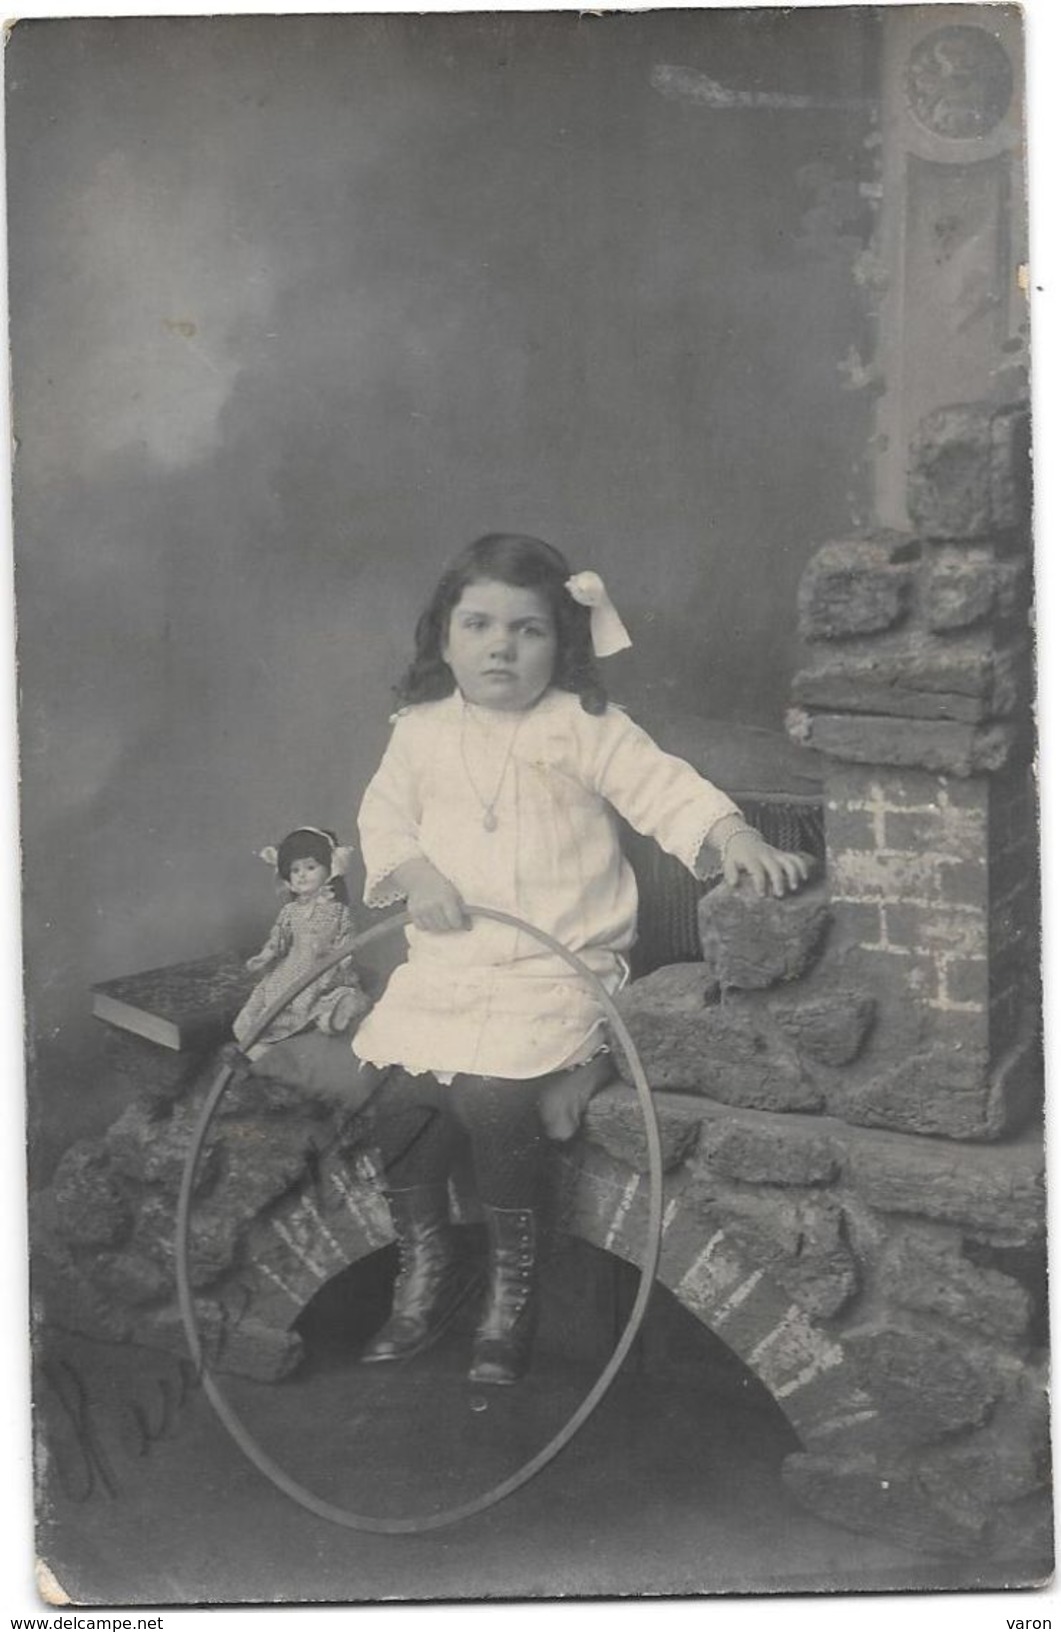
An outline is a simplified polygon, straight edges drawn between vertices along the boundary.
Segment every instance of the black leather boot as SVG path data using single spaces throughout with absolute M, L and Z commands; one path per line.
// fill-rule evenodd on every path
M 446 1185 L 435 1184 L 384 1192 L 395 1228 L 400 1262 L 389 1318 L 360 1356 L 363 1364 L 410 1359 L 430 1346 L 442 1333 L 456 1313 L 469 1287 L 458 1268 Z
M 526 1368 L 533 1339 L 537 1313 L 535 1267 L 537 1244 L 537 1217 L 532 1209 L 502 1209 L 483 1205 L 489 1244 L 487 1298 L 476 1334 L 469 1379 L 478 1384 L 509 1385 L 515 1383 Z

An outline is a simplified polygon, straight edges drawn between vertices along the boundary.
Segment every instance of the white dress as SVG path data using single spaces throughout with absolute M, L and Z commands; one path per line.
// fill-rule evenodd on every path
M 636 929 L 637 897 L 634 875 L 620 848 L 616 812 L 693 870 L 703 842 L 718 820 L 738 810 L 731 800 L 681 760 L 665 753 L 621 710 L 611 705 L 602 716 L 587 714 L 574 694 L 552 689 L 529 711 L 519 714 L 471 706 L 459 695 L 402 710 L 378 771 L 366 791 L 359 815 L 368 906 L 383 906 L 403 899 L 390 876 L 403 862 L 425 857 L 454 885 L 466 902 L 504 910 L 542 929 L 583 960 L 612 993 L 622 986 Z M 517 1079 L 539 1077 L 585 1058 L 598 1042 L 603 1016 L 595 995 L 565 961 L 524 932 L 479 917 L 467 931 L 433 933 L 407 928 L 408 956 L 353 1039 L 357 1057 L 378 1066 L 399 1064 L 412 1072 L 471 1073 Z

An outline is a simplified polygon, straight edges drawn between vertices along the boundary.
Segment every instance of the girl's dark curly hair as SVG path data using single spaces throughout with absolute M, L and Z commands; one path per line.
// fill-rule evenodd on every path
M 557 653 L 552 685 L 578 695 L 586 713 L 603 714 L 609 698 L 599 675 L 590 637 L 590 610 L 575 602 L 564 586 L 572 572 L 562 553 L 546 542 L 530 536 L 498 533 L 486 535 L 467 547 L 444 574 L 417 625 L 414 658 L 395 691 L 403 705 L 440 699 L 453 693 L 456 681 L 441 655 L 452 612 L 469 584 L 491 580 L 538 591 L 551 609 L 557 636 Z
M 283 839 L 277 850 L 276 873 L 285 883 L 289 883 L 292 867 L 297 860 L 313 859 L 330 872 L 333 864 L 333 853 L 338 841 L 332 830 L 300 828 L 292 831 Z M 340 876 L 329 878 L 328 885 L 334 898 L 343 904 L 348 904 L 348 893 L 344 879 Z

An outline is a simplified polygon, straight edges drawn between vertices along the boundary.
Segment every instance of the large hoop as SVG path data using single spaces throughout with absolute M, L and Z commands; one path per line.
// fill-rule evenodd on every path
M 188 1260 L 189 1226 L 196 1173 L 205 1138 L 233 1074 L 231 1064 L 222 1066 L 206 1099 L 185 1160 L 178 1202 L 176 1233 L 176 1270 L 180 1312 L 192 1357 L 206 1394 L 217 1415 L 243 1453 L 280 1490 L 305 1509 L 329 1521 L 351 1529 L 384 1534 L 418 1533 L 446 1527 L 494 1506 L 535 1477 L 567 1446 L 610 1388 L 644 1321 L 659 1261 L 662 1234 L 663 1174 L 660 1134 L 649 1085 L 628 1028 L 600 981 L 586 965 L 553 937 L 511 914 L 484 906 L 467 905 L 469 915 L 496 920 L 527 933 L 565 961 L 587 983 L 599 1001 L 627 1061 L 637 1091 L 647 1139 L 650 1185 L 647 1241 L 635 1303 L 610 1358 L 578 1408 L 544 1448 L 503 1481 L 473 1500 L 436 1512 L 399 1519 L 357 1514 L 319 1497 L 295 1481 L 263 1451 L 225 1397 L 206 1363 L 190 1282 Z M 289 987 L 265 1014 L 246 1044 L 250 1047 L 277 1015 L 312 981 L 351 954 L 399 929 L 410 920 L 404 911 L 350 939 Z

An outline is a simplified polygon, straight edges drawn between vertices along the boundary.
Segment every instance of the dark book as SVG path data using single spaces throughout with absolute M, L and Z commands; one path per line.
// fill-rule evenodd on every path
M 247 970 L 241 954 L 229 951 L 181 964 L 173 965 L 99 983 L 91 988 L 92 1014 L 104 1021 L 176 1052 L 205 1048 L 222 1040 L 230 1031 L 233 1020 L 261 976 Z

